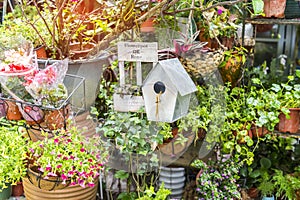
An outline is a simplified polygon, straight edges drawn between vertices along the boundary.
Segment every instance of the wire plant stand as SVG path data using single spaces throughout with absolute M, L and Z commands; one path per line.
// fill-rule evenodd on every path
M 22 125 L 27 129 L 28 134 L 31 139 L 32 135 L 37 139 L 43 139 L 44 136 L 39 135 L 42 132 L 47 133 L 48 137 L 53 137 L 56 128 L 62 128 L 67 129 L 67 119 L 76 117 L 80 113 L 86 110 L 85 95 L 85 78 L 77 75 L 70 74 L 66 74 L 64 81 L 63 81 L 67 89 L 68 93 L 68 97 L 61 103 L 56 107 L 44 106 L 14 99 L 8 96 L 5 96 L 2 92 L 2 96 L 0 98 L 0 106 L 5 113 L 1 112 L 2 116 L 4 117 L 9 108 L 9 104 L 12 103 L 17 104 L 22 113 L 23 117 L 22 119 L 29 119 L 30 123 L 27 122 Z M 49 127 L 49 124 L 45 123 L 45 112 L 58 112 L 59 114 L 58 118 L 55 118 L 54 120 L 62 119 L 61 127 Z M 37 111 L 41 115 L 42 119 L 36 119 Z M 14 124 L 18 124 L 12 120 L 11 123 Z M 32 108 L 30 110 L 26 109 L 28 107 Z M 78 97 L 82 98 L 78 101 Z M 76 100 L 75 97 L 75 93 L 76 95 Z

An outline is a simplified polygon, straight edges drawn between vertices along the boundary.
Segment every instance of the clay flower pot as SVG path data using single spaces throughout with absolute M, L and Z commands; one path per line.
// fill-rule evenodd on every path
M 264 0 L 264 9 L 265 17 L 269 18 L 271 17 L 280 18 L 284 18 L 284 13 L 286 5 L 286 0 Z
M 279 116 L 279 119 L 280 121 L 278 125 L 278 129 L 280 132 L 289 133 L 297 133 L 299 129 L 300 119 L 300 109 L 298 108 L 290 108 L 290 114 L 289 112 L 290 118 L 291 119 L 287 119 L 285 115 L 286 114 L 281 113 Z
M 24 193 L 23 184 L 22 182 L 18 182 L 17 185 L 12 185 L 12 196 L 16 197 L 21 196 L 23 196 Z
M 154 25 L 154 23 L 155 25 L 154 20 L 156 18 L 152 17 L 148 19 L 142 23 L 140 28 L 141 32 L 154 32 L 155 28 Z
M 71 108 L 70 104 L 62 108 L 54 110 L 46 110 L 44 111 L 45 115 L 44 120 L 46 124 L 47 127 L 51 130 L 59 129 L 63 128 L 66 124 L 66 119 L 70 116 Z
M 6 118 L 9 120 L 20 120 L 22 119 L 22 115 L 17 104 L 16 103 L 16 102 L 11 101 L 7 100 L 6 102 L 5 100 L 6 106 Z

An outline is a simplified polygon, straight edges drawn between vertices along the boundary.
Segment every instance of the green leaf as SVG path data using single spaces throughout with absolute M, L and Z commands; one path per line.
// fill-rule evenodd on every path
M 265 169 L 269 169 L 270 168 L 272 164 L 270 160 L 270 159 L 264 157 L 260 159 L 260 163 L 261 167 Z
M 115 177 L 121 179 L 127 179 L 129 177 L 129 173 L 127 173 L 127 172 L 123 170 L 120 170 L 115 173 Z
M 261 175 L 260 170 L 257 169 L 255 170 L 248 175 L 252 178 L 256 178 L 260 176 Z
M 252 5 L 254 13 L 254 14 L 258 14 L 263 13 L 264 9 L 264 4 L 263 0 L 252 0 Z
M 254 84 L 261 84 L 261 83 L 260 79 L 257 78 L 253 78 L 252 81 Z
M 300 78 L 300 70 L 296 70 L 296 72 L 295 73 L 298 78 Z

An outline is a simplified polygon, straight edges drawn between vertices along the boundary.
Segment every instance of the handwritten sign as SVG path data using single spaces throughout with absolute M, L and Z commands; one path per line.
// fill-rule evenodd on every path
M 142 96 L 123 95 L 122 96 L 118 94 L 114 94 L 113 96 L 113 100 L 114 110 L 121 112 L 136 112 L 141 109 L 144 105 L 144 100 Z
M 158 51 L 158 46 L 157 42 L 119 42 L 118 45 L 118 60 L 121 61 L 143 62 L 158 62 L 158 56 L 157 49 Z

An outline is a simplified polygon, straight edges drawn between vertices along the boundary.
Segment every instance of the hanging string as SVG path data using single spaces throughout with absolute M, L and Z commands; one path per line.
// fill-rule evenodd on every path
M 160 96 L 162 95 L 162 91 L 160 91 L 156 96 L 156 103 L 155 101 L 156 105 L 156 115 L 155 113 L 157 121 L 158 121 L 159 117 L 159 110 Z

